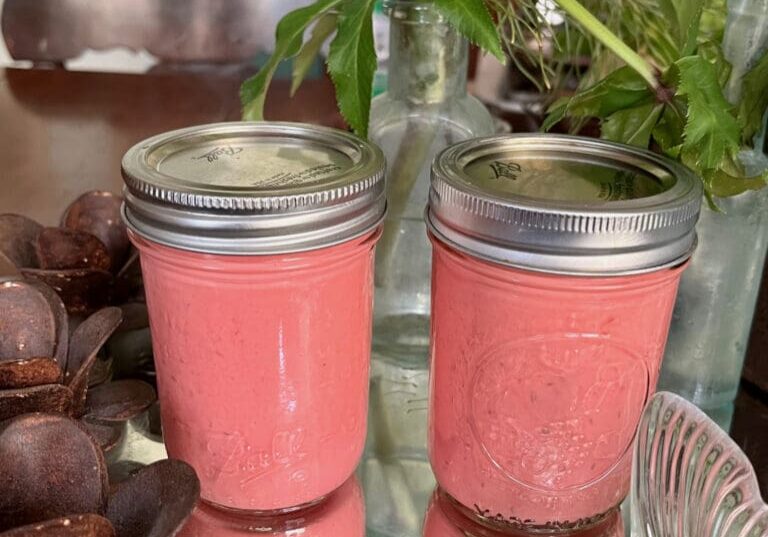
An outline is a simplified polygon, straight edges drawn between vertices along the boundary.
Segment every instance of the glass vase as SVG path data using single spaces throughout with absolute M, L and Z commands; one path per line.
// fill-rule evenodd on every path
M 493 133 L 494 125 L 491 115 L 479 100 L 467 94 L 468 42 L 446 22 L 431 3 L 411 0 L 393 0 L 385 3 L 385 9 L 390 19 L 390 30 L 387 92 L 374 99 L 371 111 L 370 138 L 384 150 L 388 165 L 387 192 L 389 206 L 382 239 L 377 248 L 375 280 L 374 353 L 396 361 L 413 363 L 425 369 L 427 359 L 430 292 L 430 247 L 426 235 L 423 216 L 429 188 L 429 170 L 434 156 L 442 149 L 462 140 Z
M 366 501 L 372 508 L 368 523 L 369 534 L 382 536 L 419 535 L 427 500 L 435 482 L 427 460 L 426 439 L 431 252 L 423 217 L 429 191 L 431 163 L 435 155 L 446 147 L 460 141 L 494 132 L 495 124 L 487 109 L 467 92 L 469 44 L 439 13 L 431 2 L 412 0 L 384 0 L 384 11 L 389 18 L 389 51 L 387 65 L 387 90 L 372 101 L 369 137 L 382 148 L 387 160 L 387 185 L 388 213 L 376 254 L 373 344 L 369 418 L 369 441 L 359 475 L 366 488 Z
M 768 245 L 768 214 L 764 209 L 768 203 L 768 191 L 762 190 L 718 201 L 722 214 L 703 207 L 697 227 L 699 242 L 689 270 L 682 276 L 658 388 L 677 393 L 709 412 L 720 425 L 727 429 L 730 423 L 732 403 L 737 392 Z
M 691 267 L 682 277 L 659 383 L 659 389 L 677 393 L 702 408 L 726 430 L 730 427 L 734 399 L 737 393 L 768 246 L 768 191 L 764 190 L 716 200 L 721 212 L 703 208 L 697 228 L 699 245 L 692 259 Z M 726 56 L 733 66 L 732 76 L 726 89 L 727 97 L 734 103 L 740 98 L 742 79 L 766 50 L 768 43 L 768 3 L 763 0 L 732 0 L 728 2 L 729 13 L 723 47 Z M 757 137 L 754 150 L 744 152 L 741 157 L 749 175 L 757 175 L 768 167 L 768 160 L 762 150 L 761 135 Z

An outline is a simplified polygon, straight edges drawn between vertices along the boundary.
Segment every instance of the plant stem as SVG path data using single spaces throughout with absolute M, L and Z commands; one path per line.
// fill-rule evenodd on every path
M 650 64 L 628 46 L 592 14 L 577 0 L 555 0 L 559 6 L 578 22 L 599 41 L 639 74 L 649 85 L 654 91 L 661 86 Z

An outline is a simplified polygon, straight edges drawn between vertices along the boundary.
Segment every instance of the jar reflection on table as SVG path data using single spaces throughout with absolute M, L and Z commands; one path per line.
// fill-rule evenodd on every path
M 577 530 L 598 524 L 621 503 L 629 489 L 632 440 L 645 402 L 655 388 L 679 279 L 695 243 L 694 227 L 701 202 L 701 184 L 688 170 L 669 160 L 646 151 L 574 137 L 513 135 L 466 142 L 443 152 L 435 162 L 427 221 L 433 245 L 432 318 L 429 418 L 429 458 L 439 486 L 471 515 L 490 525 L 553 533 Z
M 533 537 L 537 534 L 526 533 L 511 527 L 502 529 L 496 527 L 480 525 L 476 519 L 468 517 L 462 512 L 463 508 L 438 488 L 433 494 L 424 520 L 423 537 Z M 625 526 L 621 510 L 615 509 L 608 514 L 601 522 L 592 527 L 561 534 L 568 537 L 625 537 Z
M 353 477 L 325 499 L 322 503 L 306 510 L 287 514 L 268 517 L 258 517 L 224 512 L 201 502 L 180 532 L 177 537 L 233 537 L 249 535 L 260 535 L 266 537 L 295 537 L 299 535 L 303 537 L 365 537 L 365 511 L 362 491 L 357 479 Z
M 384 212 L 383 156 L 377 148 L 343 131 L 297 124 L 227 123 L 173 131 L 140 143 L 127 153 L 122 166 L 127 187 L 124 214 L 131 239 L 140 251 L 157 373 L 164 437 L 169 456 L 191 463 L 201 480 L 201 499 L 226 509 L 265 512 L 282 512 L 307 506 L 324 498 L 348 479 L 359 462 L 365 442 L 372 315 L 374 249 Z

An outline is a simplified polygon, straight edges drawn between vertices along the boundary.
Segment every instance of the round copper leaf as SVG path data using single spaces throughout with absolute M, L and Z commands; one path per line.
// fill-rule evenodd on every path
M 0 425 L 0 488 L 0 530 L 6 530 L 12 527 L 39 522 L 76 513 L 104 514 L 108 492 L 107 471 L 104 457 L 100 449 L 76 420 L 60 415 L 35 413 L 18 416 Z

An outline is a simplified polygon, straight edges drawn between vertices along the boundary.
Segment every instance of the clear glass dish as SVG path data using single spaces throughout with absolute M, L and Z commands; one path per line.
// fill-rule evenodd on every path
M 632 520 L 632 537 L 768 537 L 768 507 L 761 497 L 755 472 L 748 459 L 732 439 L 697 407 L 678 396 L 667 392 L 659 392 L 651 398 L 641 419 L 634 449 L 631 510 Z

